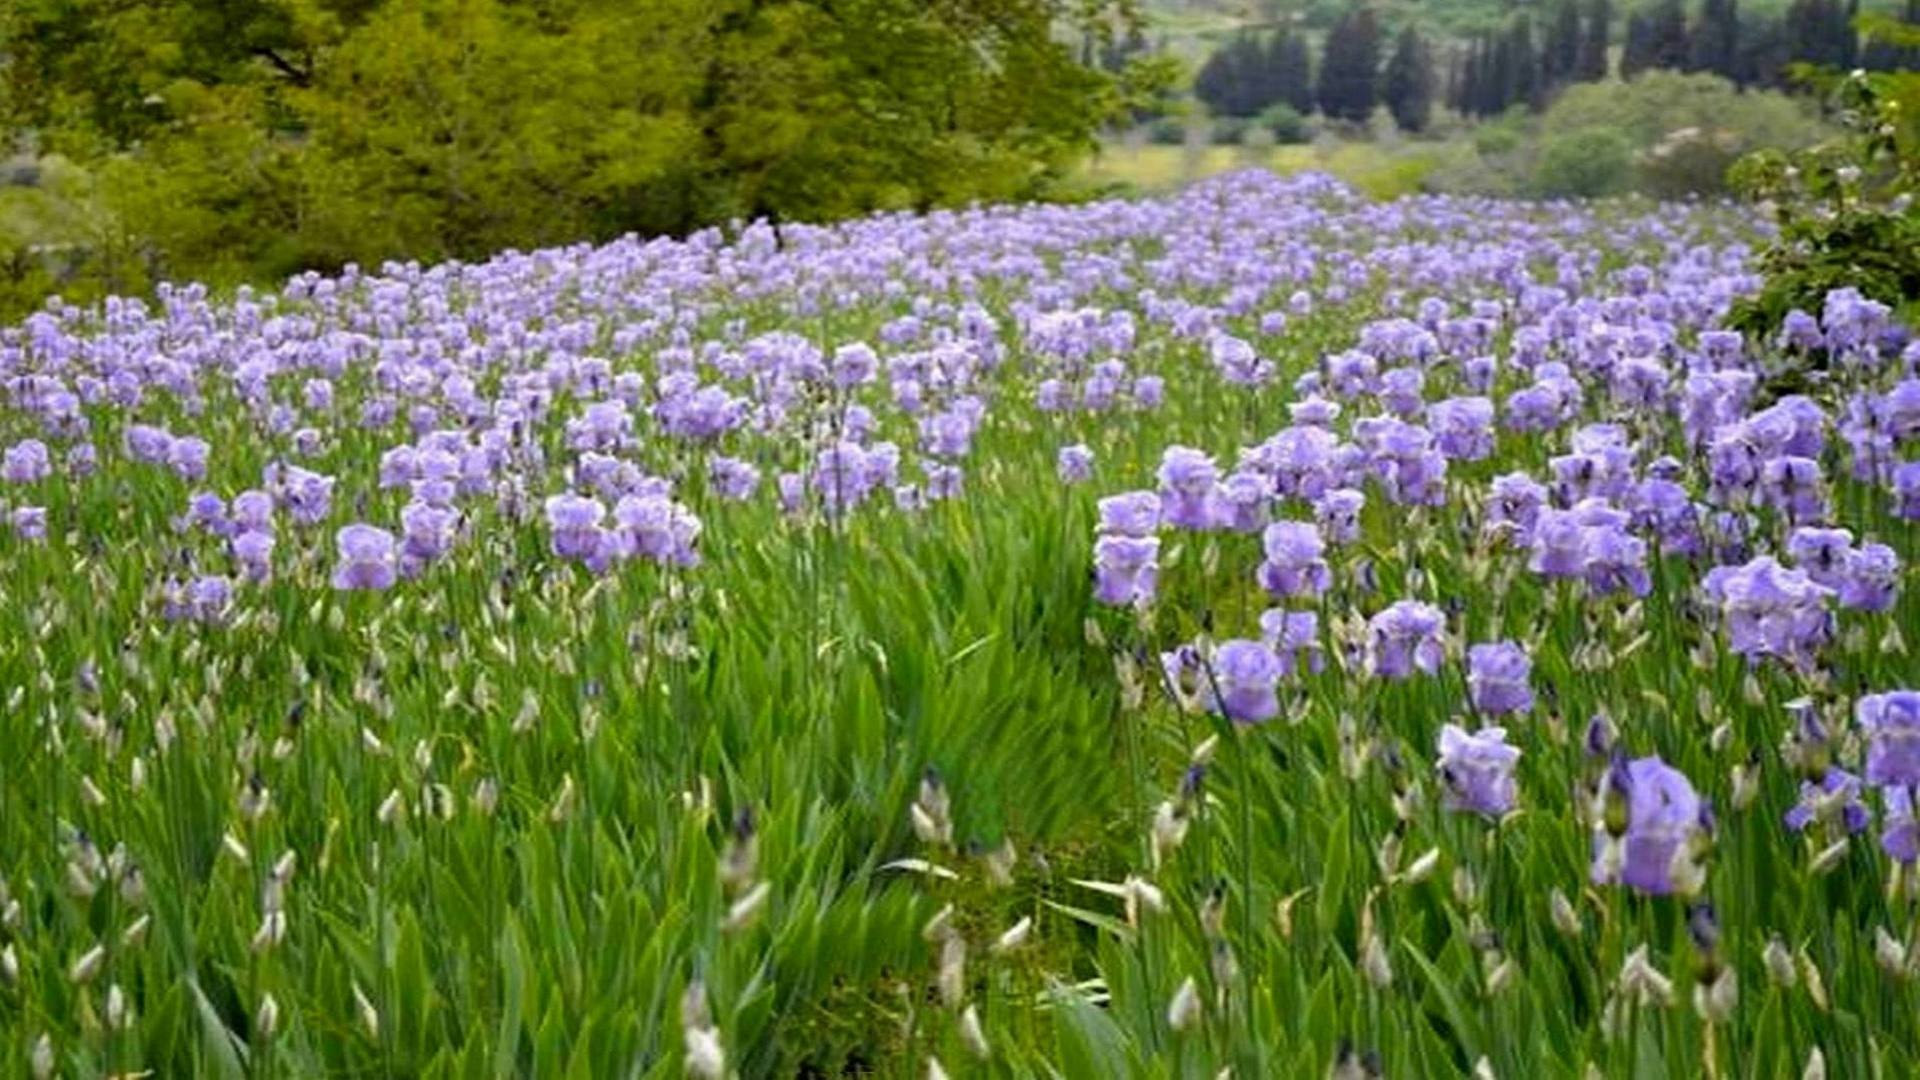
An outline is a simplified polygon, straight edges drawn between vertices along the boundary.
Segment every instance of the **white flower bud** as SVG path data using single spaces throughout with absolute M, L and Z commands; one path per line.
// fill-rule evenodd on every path
M 763 881 L 731 905 L 722 923 L 722 930 L 729 932 L 735 932 L 746 928 L 756 921 L 770 894 L 770 885 Z
M 69 980 L 78 985 L 84 985 L 90 982 L 100 973 L 106 958 L 106 953 L 104 947 L 96 945 L 77 959 L 69 970 Z
M 54 1048 L 49 1035 L 43 1032 L 36 1040 L 31 1053 L 30 1063 L 34 1080 L 48 1080 L 53 1076 L 56 1063 Z
M 966 986 L 965 968 L 966 960 L 966 943 L 958 933 L 947 935 L 942 947 L 937 976 L 937 984 L 943 1002 L 949 1007 L 958 1007 L 965 998 Z
M 1024 916 L 1001 935 L 990 948 L 994 954 L 1005 954 L 1018 948 L 1026 942 L 1030 935 L 1034 924 L 1031 916 Z
M 256 1013 L 254 1026 L 256 1034 L 262 1039 L 272 1039 L 277 1030 L 279 1015 L 279 1005 L 271 992 L 265 994 Z
M 1202 1018 L 1203 1006 L 1195 980 L 1189 976 L 1180 985 L 1170 1002 L 1167 1013 L 1168 1024 L 1175 1031 L 1186 1031 L 1198 1024 Z
M 963 1044 L 977 1057 L 984 1060 L 990 1056 L 991 1050 L 984 1033 L 976 1007 L 970 1004 L 961 1014 L 958 1025 L 959 1033 Z
M 1762 958 L 1770 979 L 1776 984 L 1783 987 L 1791 987 L 1798 982 L 1798 973 L 1793 956 L 1779 936 L 1772 936 L 1763 950 Z

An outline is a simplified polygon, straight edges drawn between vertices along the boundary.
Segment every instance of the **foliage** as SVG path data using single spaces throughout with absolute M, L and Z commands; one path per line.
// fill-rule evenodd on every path
M 1752 334 L 1774 332 L 1792 310 L 1818 314 L 1827 291 L 1852 287 L 1866 297 L 1912 313 L 1920 308 L 1920 72 L 1851 74 L 1827 80 L 1837 115 L 1849 124 L 1840 136 L 1799 152 L 1765 151 L 1742 160 L 1734 170 L 1738 188 L 1771 208 L 1780 232 L 1760 258 L 1765 288 L 1737 305 L 1729 323 Z M 1872 24 L 1875 33 L 1902 47 L 1920 45 L 1920 30 L 1890 22 Z
M 1109 42 L 1133 20 L 1129 4 L 1052 0 L 849 0 L 829 5 L 790 0 L 556 0 L 534 4 L 503 0 L 186 0 L 130 5 L 112 0 L 22 0 L 5 8 L 5 123 L 39 154 L 62 153 L 95 176 L 98 200 L 153 274 L 227 283 L 391 258 L 475 258 L 496 250 L 644 232 L 678 233 L 738 217 L 827 219 L 878 210 L 1041 195 L 1089 148 L 1106 118 L 1159 100 L 1177 74 L 1170 58 L 1097 50 L 1084 65 L 1054 32 L 1068 21 Z
M 1537 194 L 1552 197 L 1597 197 L 1620 194 L 1631 184 L 1633 167 L 1632 148 L 1625 135 L 1615 128 L 1594 126 L 1548 135 L 1543 143 L 1533 177 L 1533 187 Z
M 1401 130 L 1416 133 L 1426 130 L 1431 121 L 1436 77 L 1431 47 L 1418 31 L 1410 26 L 1398 36 L 1394 51 L 1387 64 L 1383 79 L 1383 95 L 1390 113 Z
M 1709 75 L 1655 70 L 1629 82 L 1574 86 L 1561 95 L 1542 117 L 1549 129 L 1602 125 L 1618 126 L 1637 149 L 1651 146 L 1672 131 L 1685 128 L 1733 128 L 1757 145 L 1790 147 L 1810 143 L 1823 133 L 1812 106 L 1775 93 L 1742 93 L 1728 81 Z
M 1270 133 L 1275 143 L 1282 145 L 1299 145 L 1309 142 L 1312 137 L 1312 130 L 1308 119 L 1289 105 L 1282 103 L 1267 108 L 1259 118 L 1260 125 Z
M 1317 102 L 1321 111 L 1329 118 L 1363 126 L 1370 120 L 1378 99 L 1381 44 L 1379 23 L 1373 10 L 1363 3 L 1338 22 L 1327 36 L 1318 75 Z

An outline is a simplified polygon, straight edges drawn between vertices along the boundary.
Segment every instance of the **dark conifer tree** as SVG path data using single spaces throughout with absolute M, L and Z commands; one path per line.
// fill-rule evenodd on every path
M 1736 0 L 1703 0 L 1699 15 L 1689 35 L 1687 70 L 1710 72 L 1739 82 L 1738 50 L 1739 28 Z
M 1653 46 L 1653 67 L 1672 69 L 1684 69 L 1688 63 L 1689 55 L 1686 15 L 1682 0 L 1660 0 L 1649 15 Z
M 1330 32 L 1326 40 L 1320 65 L 1317 97 L 1320 110 L 1330 118 L 1363 124 L 1370 118 L 1378 99 L 1378 82 L 1380 66 L 1380 34 L 1378 21 L 1371 8 L 1363 6 L 1344 15 Z
M 1434 63 L 1430 47 L 1414 27 L 1408 25 L 1398 36 L 1395 49 L 1386 67 L 1383 90 L 1385 101 L 1397 125 L 1404 131 L 1415 133 L 1425 130 L 1431 120 L 1435 79 Z
M 1541 72 L 1543 84 L 1549 88 L 1571 81 L 1575 76 L 1580 57 L 1582 41 L 1581 18 L 1577 0 L 1559 0 L 1541 53 Z
M 1656 51 L 1652 22 L 1645 14 L 1635 12 L 1629 15 L 1623 52 L 1620 64 L 1621 77 L 1629 80 L 1641 72 L 1657 66 Z
M 1581 41 L 1575 76 L 1579 81 L 1600 81 L 1609 74 L 1609 58 L 1608 49 L 1611 31 L 1612 12 L 1609 0 L 1591 0 L 1586 13 L 1586 22 Z

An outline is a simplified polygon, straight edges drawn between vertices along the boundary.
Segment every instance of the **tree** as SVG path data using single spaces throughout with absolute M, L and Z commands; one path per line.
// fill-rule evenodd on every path
M 1649 19 L 1653 46 L 1652 67 L 1684 71 L 1690 56 L 1685 9 L 1682 0 L 1660 0 L 1650 14 Z
M 1586 15 L 1585 26 L 1573 77 L 1579 81 L 1598 81 L 1606 78 L 1609 72 L 1608 48 L 1610 39 L 1612 15 L 1609 0 L 1590 0 Z
M 1535 109 L 1543 105 L 1545 89 L 1542 82 L 1540 60 L 1533 43 L 1531 20 L 1523 15 L 1509 27 L 1505 40 L 1507 60 L 1505 66 L 1505 101 L 1509 104 L 1524 103 Z
M 1854 31 L 1849 21 L 1847 11 L 1835 0 L 1794 0 L 1785 14 L 1785 35 L 1788 43 L 1790 60 L 1820 66 L 1848 68 L 1856 48 Z
M 1689 52 L 1686 70 L 1712 72 L 1741 83 L 1739 62 L 1739 23 L 1736 0 L 1703 0 L 1699 16 L 1690 33 L 1688 42 Z
M 1080 62 L 1072 29 L 1092 26 L 1095 53 L 1129 28 L 1127 0 L 842 0 L 831 5 L 790 0 L 260 0 L 12 0 L 1 4 L 6 32 L 0 119 L 98 176 L 103 221 L 121 222 L 156 273 L 226 282 L 396 258 L 480 257 L 496 250 L 646 232 L 680 232 L 738 217 L 831 218 L 881 208 L 911 208 L 1037 195 L 1126 103 L 1125 79 Z
M 1271 52 L 1250 34 L 1243 34 L 1211 55 L 1196 77 L 1194 92 L 1216 115 L 1240 118 L 1254 117 L 1275 103 L 1284 101 L 1287 88 L 1281 74 L 1270 62 Z
M 1580 11 L 1576 0 L 1559 0 L 1541 55 L 1541 72 L 1544 85 L 1550 88 L 1575 78 L 1582 50 L 1582 32 Z
M 1904 45 L 1889 39 L 1889 33 L 1869 31 L 1868 39 L 1861 55 L 1861 65 L 1869 70 L 1887 72 L 1920 69 L 1920 47 Z M 1907 0 L 1899 21 L 1906 27 L 1920 27 L 1920 0 Z
M 1371 8 L 1363 6 L 1344 15 L 1331 30 L 1324 45 L 1318 84 L 1318 101 L 1321 111 L 1330 118 L 1363 124 L 1369 120 L 1377 102 L 1377 84 L 1380 65 L 1380 34 L 1377 20 Z
M 1628 18 L 1625 42 L 1620 65 L 1620 73 L 1623 79 L 1631 79 L 1642 72 L 1657 66 L 1653 26 L 1651 20 L 1642 13 L 1634 12 Z
M 1415 133 L 1425 130 L 1431 119 L 1435 74 L 1431 48 L 1415 28 L 1409 25 L 1398 36 L 1395 49 L 1387 64 L 1384 81 L 1384 95 L 1386 103 L 1397 125 L 1404 131 Z
M 1279 102 L 1286 104 L 1304 116 L 1312 113 L 1316 104 L 1309 47 L 1303 36 L 1282 30 L 1269 45 L 1267 64 L 1275 74 Z
M 1742 21 L 1736 63 L 1742 84 L 1778 89 L 1785 87 L 1785 68 L 1792 60 L 1792 51 L 1782 20 L 1769 18 L 1749 18 Z

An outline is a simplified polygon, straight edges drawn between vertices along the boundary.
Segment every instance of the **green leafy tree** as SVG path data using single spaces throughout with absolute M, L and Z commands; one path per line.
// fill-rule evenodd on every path
M 478 257 L 496 250 L 644 232 L 679 232 L 740 217 L 808 219 L 1044 194 L 1092 146 L 1102 123 L 1170 84 L 1168 62 L 1126 62 L 1116 74 L 1097 61 L 1138 25 L 1128 0 L 647 0 L 16 0 L 0 6 L 5 45 L 0 121 L 96 178 L 100 219 L 119 223 L 139 279 L 268 280 L 295 270 L 396 258 Z M 1065 29 L 1085 28 L 1093 63 L 1083 63 Z

